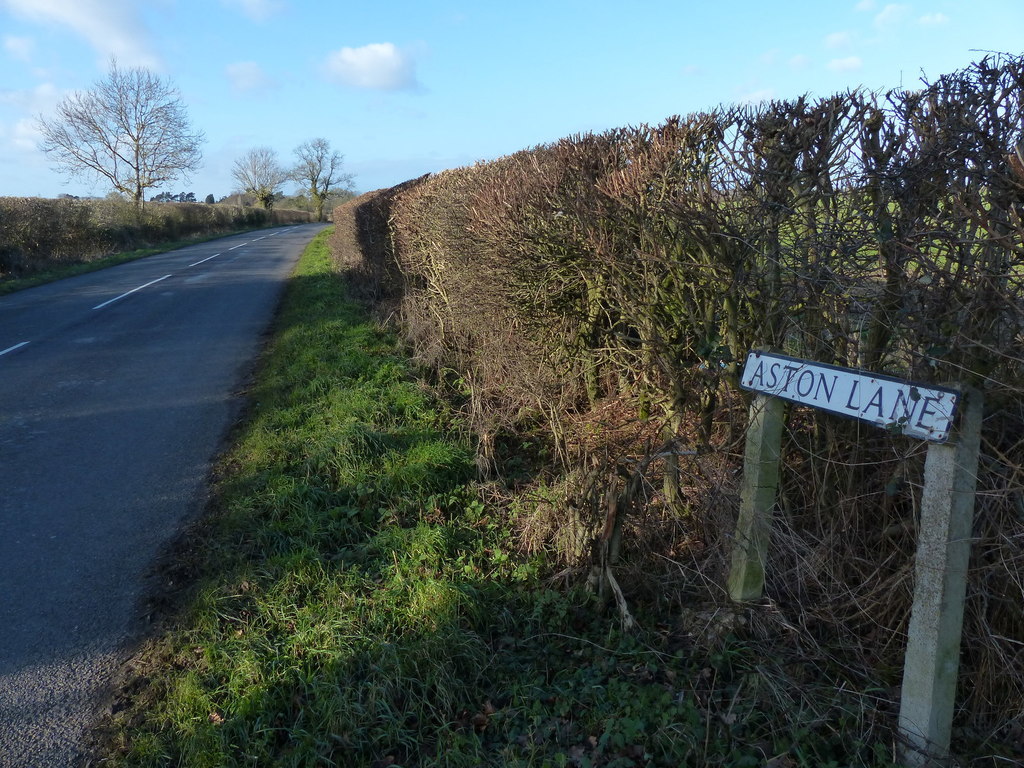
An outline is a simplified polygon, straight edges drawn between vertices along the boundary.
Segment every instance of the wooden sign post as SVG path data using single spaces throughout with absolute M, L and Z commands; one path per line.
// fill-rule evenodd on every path
M 882 375 L 851 370 L 777 354 L 756 351 L 749 354 L 741 378 L 741 386 L 757 393 L 751 405 L 739 514 L 728 583 L 730 598 L 741 603 L 762 597 L 771 515 L 777 493 L 784 399 L 872 423 L 888 430 L 931 441 L 925 467 L 919 539 L 915 568 L 915 587 L 905 660 L 899 723 L 903 744 L 901 759 L 909 768 L 930 768 L 945 765 L 948 755 L 955 696 L 970 545 L 983 404 L 980 392 L 968 391 L 960 428 L 953 430 L 961 394 L 953 389 L 913 383 Z

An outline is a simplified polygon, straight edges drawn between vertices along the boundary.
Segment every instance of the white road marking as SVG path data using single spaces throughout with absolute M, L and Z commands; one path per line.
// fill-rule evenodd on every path
M 188 267 L 193 267 L 203 263 L 217 257 L 221 255 L 221 253 L 218 253 L 211 256 L 201 260 L 188 265 Z
M 228 251 L 231 251 L 249 244 L 248 241 L 246 242 L 228 249 Z
M 117 301 L 144 288 L 166 279 L 173 275 L 169 274 L 162 277 L 135 288 L 96 306 L 92 309 L 97 310 Z
M 26 341 L 12 346 L 6 349 L 0 351 L 0 357 L 6 354 L 14 351 L 30 343 Z

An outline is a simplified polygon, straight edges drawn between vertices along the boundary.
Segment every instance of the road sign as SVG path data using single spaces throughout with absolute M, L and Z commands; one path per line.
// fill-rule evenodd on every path
M 924 385 L 879 374 L 854 370 L 768 352 L 752 351 L 748 355 L 740 383 L 743 388 L 868 422 L 880 427 L 933 442 L 942 443 L 949 437 L 960 396 L 956 390 L 932 385 Z
M 916 559 L 914 598 L 908 632 L 899 721 L 903 765 L 913 768 L 947 764 L 954 709 L 983 413 L 982 393 L 975 389 L 956 390 L 760 351 L 749 352 L 740 381 L 742 387 L 758 393 L 750 406 L 740 503 L 728 585 L 730 597 L 738 603 L 762 598 L 768 551 L 770 521 L 776 501 L 784 415 L 781 400 L 788 400 L 868 422 L 887 429 L 929 441 L 920 501 L 919 541 Z M 948 442 L 961 401 L 965 403 L 955 439 Z

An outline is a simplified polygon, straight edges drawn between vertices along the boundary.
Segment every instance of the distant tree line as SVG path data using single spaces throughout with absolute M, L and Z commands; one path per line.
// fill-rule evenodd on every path
M 152 202 L 168 202 L 193 203 L 198 202 L 194 192 L 182 192 L 176 195 L 166 192 L 164 192 L 150 198 Z M 212 194 L 207 197 L 212 199 Z M 207 202 L 212 202 L 212 200 L 207 200 Z

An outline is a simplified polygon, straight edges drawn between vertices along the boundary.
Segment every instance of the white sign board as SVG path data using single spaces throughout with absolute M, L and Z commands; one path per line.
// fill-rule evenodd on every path
M 955 390 L 931 385 L 922 385 L 878 374 L 863 372 L 795 358 L 775 353 L 753 351 L 748 354 L 740 384 L 744 388 L 868 422 L 906 435 L 936 442 L 945 442 L 950 433 L 960 395 Z

